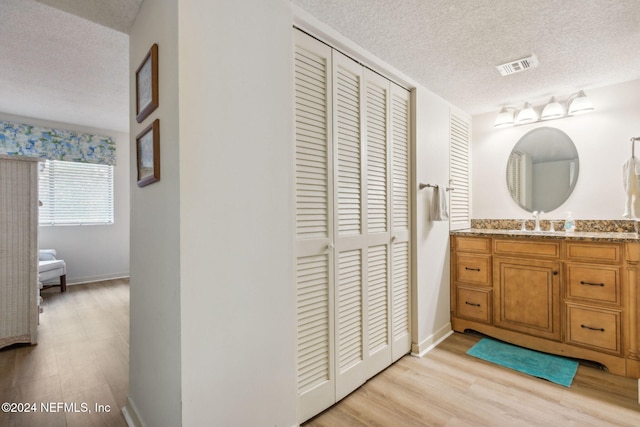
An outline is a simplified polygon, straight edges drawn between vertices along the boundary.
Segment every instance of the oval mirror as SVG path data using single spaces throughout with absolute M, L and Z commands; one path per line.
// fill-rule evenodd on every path
M 549 212 L 559 207 L 565 202 L 572 192 L 578 179 L 579 167 L 579 160 L 577 150 L 570 137 L 559 129 L 548 127 L 540 127 L 527 132 L 516 144 L 509 157 L 507 165 L 506 176 L 508 189 L 514 201 L 521 207 L 529 212 L 538 211 Z

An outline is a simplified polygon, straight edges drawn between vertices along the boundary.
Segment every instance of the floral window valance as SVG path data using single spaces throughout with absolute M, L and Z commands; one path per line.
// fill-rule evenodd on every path
M 48 160 L 57 160 L 112 165 L 116 164 L 116 144 L 113 138 L 64 130 L 47 128 L 15 123 L 0 121 L 0 153 L 12 156 L 20 156 L 35 157 Z

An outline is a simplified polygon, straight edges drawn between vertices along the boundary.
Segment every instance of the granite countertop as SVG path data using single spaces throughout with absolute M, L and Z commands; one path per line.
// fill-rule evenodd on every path
M 569 234 L 562 231 L 551 232 L 547 231 L 535 232 L 531 230 L 522 231 L 518 230 L 492 229 L 479 229 L 471 228 L 469 229 L 451 231 L 450 235 L 465 236 L 492 237 L 515 237 L 531 239 L 542 239 L 584 241 L 598 241 L 621 242 L 640 242 L 639 234 L 632 232 L 576 232 Z

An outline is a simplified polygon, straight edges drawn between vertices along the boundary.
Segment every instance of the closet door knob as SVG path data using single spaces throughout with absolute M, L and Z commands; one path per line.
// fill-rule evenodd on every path
M 333 243 L 329 243 L 327 246 L 328 251 L 329 250 L 332 250 L 334 248 L 334 244 Z

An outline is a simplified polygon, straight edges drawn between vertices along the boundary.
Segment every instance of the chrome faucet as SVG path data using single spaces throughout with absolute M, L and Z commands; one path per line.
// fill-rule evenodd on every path
M 544 212 L 542 211 L 534 211 L 533 213 L 535 220 L 535 227 L 533 231 L 539 232 L 541 231 L 540 224 L 540 215 L 544 214 Z
M 527 230 L 526 225 L 527 219 L 522 219 L 521 231 L 525 231 Z

